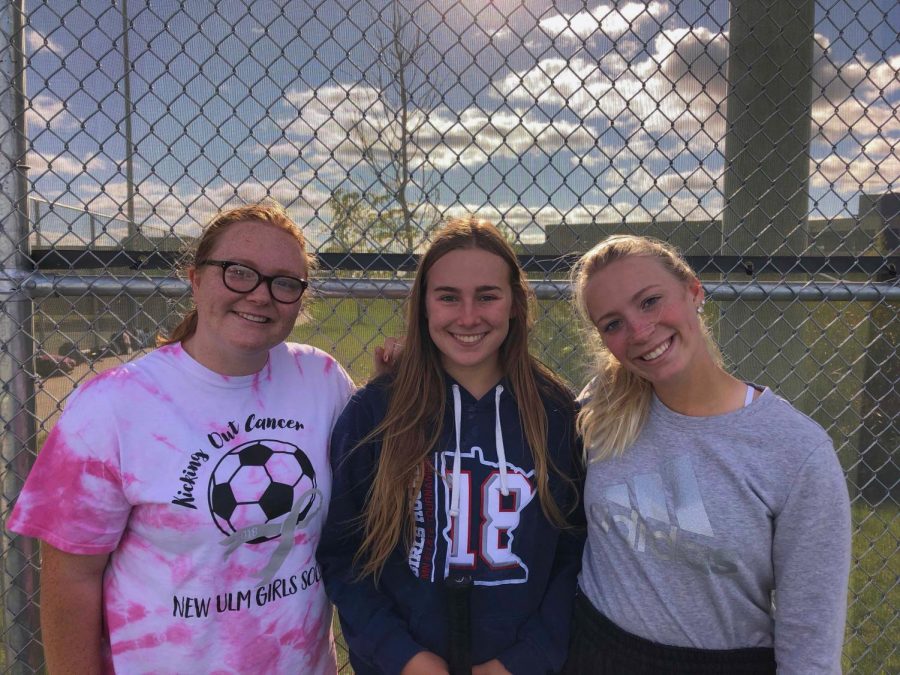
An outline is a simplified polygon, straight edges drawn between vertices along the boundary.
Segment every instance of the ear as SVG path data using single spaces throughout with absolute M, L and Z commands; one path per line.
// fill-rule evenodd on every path
M 196 292 L 199 283 L 198 276 L 198 271 L 196 266 L 192 266 L 187 269 L 188 279 L 190 283 L 192 292 Z
M 697 277 L 693 277 L 688 283 L 688 290 L 695 308 L 701 307 L 705 300 L 705 292 L 701 282 Z

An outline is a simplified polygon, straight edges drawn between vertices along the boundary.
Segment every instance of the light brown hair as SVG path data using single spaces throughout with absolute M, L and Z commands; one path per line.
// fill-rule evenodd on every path
M 405 345 L 388 388 L 389 401 L 385 419 L 360 443 L 381 439 L 381 451 L 362 520 L 363 542 L 355 558 L 361 563 L 361 576 L 373 575 L 377 580 L 388 557 L 398 545 L 410 547 L 414 530 L 414 502 L 422 486 L 425 465 L 442 435 L 446 401 L 446 393 L 440 353 L 429 335 L 425 307 L 428 273 L 437 260 L 453 250 L 480 249 L 499 256 L 508 267 L 513 300 L 509 332 L 499 350 L 499 361 L 518 405 L 520 422 L 534 459 L 536 481 L 541 506 L 548 519 L 562 527 L 566 521 L 549 488 L 549 473 L 555 470 L 548 451 L 547 420 L 542 394 L 571 407 L 571 395 L 553 373 L 529 354 L 528 341 L 533 294 L 511 246 L 492 223 L 469 217 L 449 221 L 436 235 L 420 261 L 408 300 Z

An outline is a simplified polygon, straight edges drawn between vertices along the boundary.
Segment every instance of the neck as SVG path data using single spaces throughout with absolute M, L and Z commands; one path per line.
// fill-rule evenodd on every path
M 743 407 L 746 393 L 746 384 L 731 375 L 710 359 L 710 361 L 679 377 L 677 381 L 655 384 L 654 391 L 662 403 L 675 412 L 688 416 L 703 417 L 719 415 L 735 411 Z
M 220 375 L 231 377 L 236 377 L 256 374 L 264 367 L 268 359 L 268 353 L 245 355 L 224 353 L 221 347 L 216 345 L 209 345 L 196 333 L 181 341 L 182 348 L 196 361 L 206 368 Z
M 488 368 L 480 367 L 476 369 L 470 369 L 455 367 L 444 367 L 448 374 L 456 380 L 459 385 L 465 389 L 476 399 L 480 399 L 492 389 L 493 389 L 502 377 L 503 374 L 498 365 L 496 367 Z

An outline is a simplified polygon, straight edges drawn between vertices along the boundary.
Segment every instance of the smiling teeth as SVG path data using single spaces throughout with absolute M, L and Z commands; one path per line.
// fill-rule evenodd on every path
M 668 348 L 671 343 L 671 338 L 652 351 L 645 355 L 640 358 L 645 361 L 650 361 L 654 360 L 663 354 Z
M 235 313 L 239 316 L 247 320 L 257 323 L 265 323 L 269 320 L 267 318 L 249 314 L 238 312 Z
M 484 336 L 484 334 L 466 335 L 455 334 L 454 337 L 461 342 L 468 344 L 473 344 L 481 340 Z

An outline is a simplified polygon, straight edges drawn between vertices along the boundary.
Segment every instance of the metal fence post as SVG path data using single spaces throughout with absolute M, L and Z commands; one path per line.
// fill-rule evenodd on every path
M 812 98 L 812 67 L 814 40 L 814 3 L 810 0 L 784 4 L 778 0 L 733 0 L 729 23 L 730 49 L 728 60 L 727 130 L 725 140 L 724 210 L 722 220 L 724 253 L 734 255 L 802 255 L 808 245 L 808 208 L 809 156 Z M 806 312 L 799 303 L 777 308 L 764 304 L 754 307 L 738 301 L 723 313 L 720 341 L 731 364 L 743 379 L 758 379 L 763 372 L 771 377 L 767 383 L 804 409 L 810 409 L 802 399 L 807 394 L 808 380 L 801 370 L 809 350 L 795 337 Z
M 896 321 L 898 304 L 885 299 L 873 306 L 869 324 L 870 335 L 866 347 L 859 445 L 860 463 L 856 478 L 862 496 L 868 504 L 879 505 L 886 501 L 900 502 L 900 465 L 892 461 L 900 442 L 900 394 L 897 387 L 900 380 L 900 361 L 893 352 L 900 343 L 900 330 Z M 876 204 L 877 212 L 885 226 L 879 243 L 886 256 L 900 249 L 900 194 L 882 195 Z M 896 269 L 892 275 L 888 270 L 878 275 L 878 281 L 894 281 L 897 273 Z
M 5 520 L 35 457 L 28 449 L 35 437 L 34 390 L 30 372 L 33 355 L 31 320 L 33 313 L 32 301 L 20 286 L 22 274 L 30 269 L 29 263 L 26 164 L 25 119 L 24 0 L 15 0 L 3 5 L 1 18 L 3 34 L 10 38 L 2 48 L 0 63 L 2 90 L 0 94 L 0 164 L 2 191 L 0 195 L 0 298 L 2 305 L 0 312 L 0 422 L 3 426 L 2 443 L 2 492 L 0 496 L 0 512 Z M 39 628 L 36 595 L 39 578 L 36 566 L 38 551 L 35 541 L 22 537 L 11 537 L 4 532 L 0 537 L 3 549 L 4 640 L 9 658 L 15 659 L 18 671 L 24 666 L 35 672 L 44 663 L 40 641 L 34 638 Z

